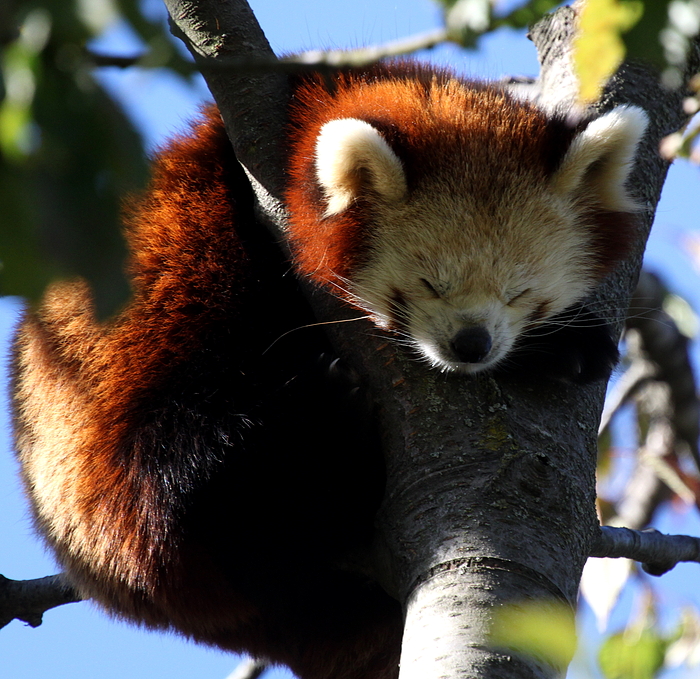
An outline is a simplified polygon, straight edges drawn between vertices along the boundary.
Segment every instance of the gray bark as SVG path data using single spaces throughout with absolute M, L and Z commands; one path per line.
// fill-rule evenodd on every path
M 633 530 L 623 527 L 603 526 L 592 549 L 591 556 L 616 558 L 620 557 L 631 558 L 643 563 L 645 571 L 653 575 L 659 576 L 667 572 L 680 562 L 700 562 L 700 538 L 681 535 L 665 535 L 653 529 L 642 531 Z
M 407 614 L 400 678 L 544 678 L 558 676 L 565 668 L 489 646 L 489 631 L 494 611 L 504 604 L 538 599 L 565 603 L 573 612 L 581 570 L 599 529 L 595 511 L 596 433 L 605 390 L 603 383 L 585 387 L 551 383 L 544 388 L 486 375 L 464 378 L 430 372 L 375 336 L 366 325 L 352 323 L 329 329 L 340 354 L 362 373 L 380 407 L 390 482 L 378 522 L 381 538 L 377 546 L 375 570 L 385 587 L 403 603 Z M 237 154 L 257 184 L 261 213 L 269 225 L 284 232 L 284 215 L 279 203 L 284 161 L 280 133 L 286 89 L 282 75 L 271 73 L 226 77 L 224 69 L 204 68 L 204 74 L 222 111 Z M 631 182 L 646 209 L 640 219 L 638 244 L 627 262 L 599 289 L 598 296 L 608 313 L 621 319 L 638 275 L 642 252 L 667 168 L 656 152 L 659 139 L 679 127 L 682 121 L 681 94 L 662 91 L 648 71 L 627 65 L 608 87 L 600 108 L 631 102 L 648 110 L 652 123 Z M 192 52 L 217 60 L 240 55 L 269 55 L 271 50 L 244 0 L 165 1 L 176 25 L 193 44 Z M 572 102 L 572 77 L 568 58 L 572 13 L 567 8 L 532 32 L 543 62 L 538 95 L 547 106 L 566 111 Z M 342 316 L 344 312 L 323 294 L 313 294 L 320 321 Z
M 80 601 L 80 597 L 66 580 L 62 574 L 57 574 L 51 576 L 30 580 L 12 580 L 0 575 L 0 629 L 16 618 L 34 627 L 41 625 L 44 613 L 51 608 Z

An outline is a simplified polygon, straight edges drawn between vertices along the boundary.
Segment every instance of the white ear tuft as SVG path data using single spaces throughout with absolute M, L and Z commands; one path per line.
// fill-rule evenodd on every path
M 637 211 L 639 207 L 626 191 L 625 184 L 632 167 L 636 148 L 646 129 L 648 121 L 646 113 L 640 108 L 633 106 L 620 106 L 593 121 L 574 139 L 553 179 L 554 190 L 559 193 L 576 198 L 578 193 L 582 198 L 588 196 L 601 204 L 604 208 L 615 211 Z
M 326 216 L 337 214 L 348 208 L 352 202 L 369 188 L 382 199 L 388 202 L 398 202 L 405 197 L 407 190 L 405 174 L 400 160 L 376 128 L 363 120 L 347 118 L 330 121 L 321 128 L 316 144 L 316 176 L 323 189 L 327 202 Z

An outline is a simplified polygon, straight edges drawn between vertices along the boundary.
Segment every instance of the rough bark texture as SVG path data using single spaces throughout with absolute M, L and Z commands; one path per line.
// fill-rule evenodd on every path
M 267 40 L 247 3 L 242 1 L 224 2 L 217 0 L 165 0 L 172 22 L 197 61 L 217 102 L 228 129 L 235 132 L 235 145 L 238 158 L 254 177 L 277 199 L 281 197 L 284 153 L 282 142 L 283 113 L 287 97 L 287 79 L 282 73 L 249 74 L 237 69 L 227 69 L 221 66 L 227 60 L 244 57 L 274 56 Z
M 543 598 L 567 603 L 573 611 L 580 575 L 598 526 L 594 507 L 595 493 L 596 431 L 605 391 L 603 383 L 584 388 L 548 382 L 526 384 L 484 376 L 468 378 L 437 374 L 408 359 L 363 326 L 352 323 L 330 329 L 340 354 L 361 370 L 379 405 L 385 438 L 389 483 L 379 523 L 382 538 L 377 547 L 377 570 L 386 588 L 405 604 L 406 622 L 401 677 L 540 678 L 557 676 L 563 669 L 489 647 L 489 628 L 495 608 L 504 603 Z M 632 182 L 646 209 L 641 217 L 638 247 L 629 260 L 598 292 L 607 314 L 622 317 L 638 274 L 643 247 L 667 168 L 655 152 L 660 138 L 681 124 L 681 95 L 662 91 L 646 70 L 628 65 L 610 85 L 601 104 L 602 109 L 627 101 L 643 106 L 653 119 L 649 136 L 642 149 Z M 255 179 L 279 198 L 283 163 L 279 135 L 285 88 L 278 75 L 222 78 L 222 70 L 210 70 L 204 74 L 222 110 L 238 155 Z M 244 0 L 186 2 L 165 1 L 182 33 L 197 44 L 194 51 L 215 58 L 232 54 L 266 54 L 270 50 Z M 568 55 L 573 12 L 566 8 L 532 33 L 544 63 L 538 97 L 546 106 L 566 111 L 572 102 L 572 77 Z M 322 296 L 316 294 L 319 319 L 327 320 L 343 312 Z M 268 221 L 283 230 L 283 215 L 273 203 L 266 203 Z

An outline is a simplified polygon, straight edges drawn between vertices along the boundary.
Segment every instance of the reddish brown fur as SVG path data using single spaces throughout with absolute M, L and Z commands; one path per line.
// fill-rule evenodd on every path
M 351 277 L 353 269 L 362 263 L 372 239 L 372 215 L 368 205 L 358 201 L 347 210 L 329 218 L 323 218 L 324 204 L 315 176 L 315 143 L 321 128 L 327 121 L 343 118 L 358 118 L 368 122 L 380 131 L 407 168 L 409 191 L 435 173 L 438 164 L 455 162 L 457 153 L 483 171 L 480 185 L 474 187 L 474 195 L 484 195 L 487 201 L 500 194 L 502 184 L 526 167 L 531 171 L 539 168 L 543 181 L 554 173 L 575 136 L 587 123 L 575 127 L 556 117 L 552 117 L 527 102 L 517 100 L 499 87 L 458 79 L 448 71 L 436 71 L 408 61 L 343 74 L 333 81 L 331 90 L 327 79 L 319 75 L 305 80 L 295 93 L 291 114 L 290 184 L 286 195 L 291 214 L 290 229 L 295 248 L 295 262 L 299 270 L 319 284 L 343 288 L 343 279 Z M 628 215 L 604 212 L 590 205 L 591 215 L 589 225 L 598 255 L 599 277 L 603 277 L 626 253 L 635 227 Z
M 236 305 L 236 297 L 245 293 L 250 274 L 245 253 L 234 235 L 232 206 L 220 159 L 211 153 L 212 146 L 223 142 L 221 124 L 212 119 L 198 128 L 198 135 L 177 140 L 155 166 L 152 192 L 132 216 L 129 233 L 133 256 L 134 301 L 122 315 L 104 329 L 94 323 L 88 291 L 80 284 L 56 286 L 48 296 L 38 317 L 26 320 L 16 350 L 21 365 L 31 342 L 31 361 L 41 360 L 50 374 L 45 376 L 46 400 L 54 398 L 50 386 L 69 374 L 89 411 L 88 423 L 72 455 L 83 460 L 79 496 L 75 509 L 86 523 L 102 515 L 111 519 L 99 527 L 113 534 L 106 540 L 110 551 L 99 556 L 114 574 L 95 582 L 94 575 L 82 582 L 84 593 L 151 625 L 166 626 L 183 603 L 180 554 L 172 543 L 180 509 L 171 498 L 169 489 L 161 486 L 137 465 L 128 466 L 126 456 L 139 456 L 139 442 L 133 441 L 133 450 L 124 447 L 140 425 L 141 408 L 148 409 L 155 385 L 168 380 L 173 366 L 185 362 L 198 345 L 208 326 L 221 322 Z M 68 544 L 59 542 L 54 545 L 69 569 L 79 572 L 89 570 L 92 565 L 74 561 Z M 30 444 L 34 423 L 23 419 L 21 405 L 18 420 L 20 450 Z M 158 602 L 156 607 L 142 607 L 138 591 Z M 165 579 L 173 583 L 172 592 L 156 586 Z M 223 596 L 219 605 L 224 610 L 230 602 Z M 126 582 L 137 592 L 124 591 Z
M 149 195 L 134 204 L 127 227 L 135 298 L 121 315 L 106 325 L 96 323 L 84 284 L 54 286 L 38 312 L 25 318 L 15 346 L 15 416 L 17 447 L 38 526 L 81 591 L 116 614 L 150 626 L 174 629 L 196 640 L 286 663 L 304 679 L 391 679 L 396 676 L 402 627 L 400 606 L 358 567 L 372 541 L 374 516 L 383 492 L 383 466 L 377 433 L 364 413 L 347 404 L 313 364 L 329 346 L 319 329 L 290 332 L 312 320 L 287 266 L 254 219 L 247 181 L 231 152 L 219 116 L 211 111 L 190 137 L 177 138 L 157 159 Z M 449 74 L 405 64 L 340 75 L 329 91 L 326 79 L 311 77 L 297 85 L 290 115 L 290 186 L 291 234 L 297 271 L 323 285 L 340 285 L 363 260 L 372 244 L 371 210 L 362 200 L 327 220 L 313 168 L 317 132 L 327 120 L 359 116 L 378 128 L 407 168 L 409 191 L 457 153 L 490 168 L 475 191 L 498 191 L 499 182 L 525 164 L 546 179 L 562 159 L 576 131 L 495 88 L 458 81 Z M 602 272 L 618 259 L 628 240 L 628 230 L 611 237 L 607 216 L 592 226 Z
M 400 607 L 375 584 L 347 569 L 350 556 L 366 547 L 383 480 L 376 438 L 354 422 L 354 412 L 313 367 L 319 353 L 327 348 L 321 332 L 295 333 L 266 351 L 283 334 L 311 319 L 287 267 L 252 217 L 245 181 L 233 157 L 218 115 L 212 112 L 191 137 L 177 139 L 158 158 L 149 195 L 133 206 L 127 231 L 132 252 L 133 301 L 121 315 L 103 327 L 95 322 L 87 290 L 81 283 L 53 287 L 36 316 L 27 316 L 17 338 L 15 392 L 17 447 L 39 528 L 84 596 L 94 598 L 112 612 L 148 626 L 175 629 L 199 641 L 285 663 L 305 679 L 390 679 L 396 675 L 401 632 Z M 329 442 L 347 427 L 329 458 Z

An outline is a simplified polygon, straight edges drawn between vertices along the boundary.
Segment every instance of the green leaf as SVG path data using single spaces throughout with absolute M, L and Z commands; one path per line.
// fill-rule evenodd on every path
M 5 45 L 0 56 L 8 92 L 0 107 L 0 293 L 37 298 L 48 282 L 57 277 L 83 276 L 93 285 L 99 313 L 106 314 L 122 303 L 129 291 L 123 275 L 124 247 L 121 235 L 120 214 L 124 196 L 141 188 L 146 181 L 146 162 L 142 141 L 130 120 L 93 77 L 83 57 L 83 48 L 91 33 L 72 3 L 47 0 L 19 7 L 14 20 L 24 28 L 15 41 Z M 43 25 L 50 30 L 37 31 Z
M 622 36 L 627 53 L 627 57 L 646 61 L 661 67 L 665 65 L 665 56 L 660 37 L 660 33 L 666 26 L 668 22 L 668 8 L 672 0 L 646 0 L 641 18 L 629 31 Z
M 662 668 L 668 643 L 666 639 L 660 637 L 654 630 L 645 629 L 640 632 L 634 630 L 622 632 L 609 637 L 602 645 L 598 657 L 600 667 L 606 679 L 654 679 L 658 671 Z
M 640 0 L 588 0 L 582 7 L 579 17 L 579 34 L 575 41 L 574 62 L 580 85 L 579 100 L 584 103 L 595 101 L 599 98 L 602 88 L 621 63 L 625 54 L 625 49 L 621 34 L 629 30 L 640 20 L 644 7 Z
M 494 617 L 490 640 L 493 645 L 540 659 L 555 667 L 564 668 L 570 663 L 576 648 L 576 639 L 575 622 L 572 610 L 563 604 L 547 601 L 530 601 L 506 606 L 497 611 Z
M 150 67 L 162 67 L 167 68 L 186 79 L 191 79 L 197 72 L 192 66 L 191 62 L 184 58 L 176 48 L 176 41 L 170 33 L 165 22 L 150 20 L 143 15 L 141 0 L 118 0 L 117 5 L 124 18 L 143 41 L 146 46 L 147 54 L 141 66 Z

